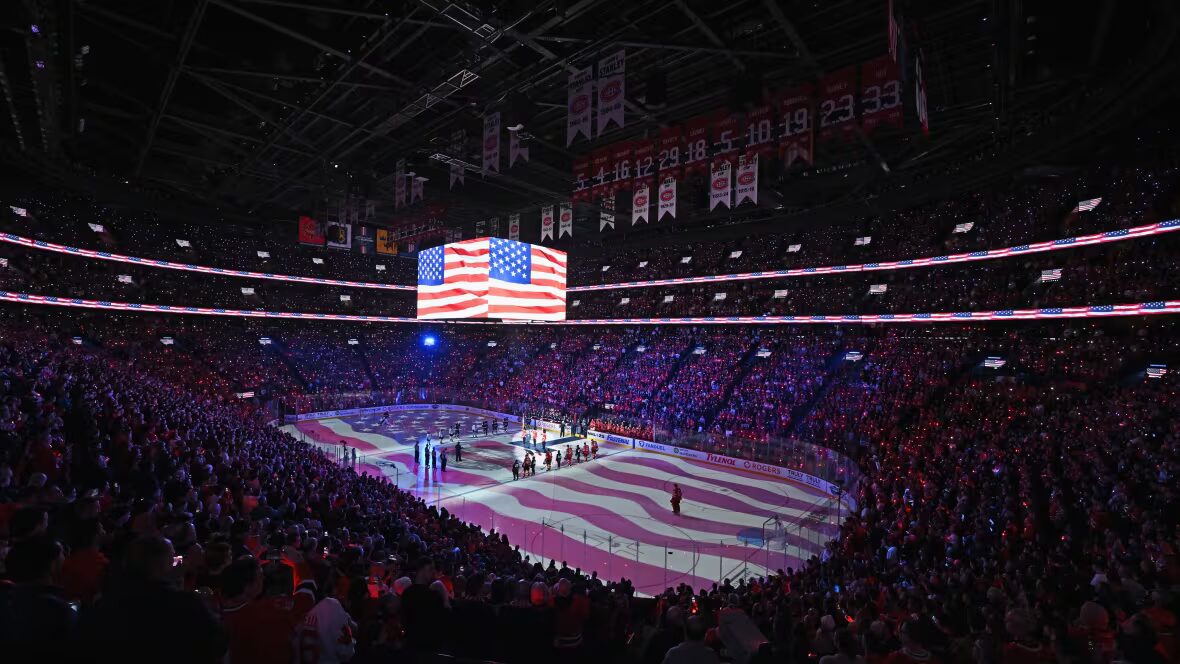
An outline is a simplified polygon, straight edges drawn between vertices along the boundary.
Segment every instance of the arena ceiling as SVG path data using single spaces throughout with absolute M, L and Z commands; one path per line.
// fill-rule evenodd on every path
M 692 0 L 506 0 L 497 4 L 412 0 L 22 0 L 23 15 L 13 11 L 2 56 L 11 123 L 3 121 L 5 142 L 16 149 L 171 190 L 268 219 L 289 222 L 293 211 L 313 209 L 347 188 L 364 191 L 392 212 L 390 176 L 396 159 L 405 157 L 414 171 L 430 178 L 426 197 L 444 202 L 455 224 L 568 198 L 573 158 L 592 149 L 591 144 L 564 145 L 568 72 L 621 47 L 627 50 L 626 128 L 607 131 L 594 145 L 630 138 L 730 103 L 735 86 L 749 81 L 773 91 L 886 53 L 886 0 L 739 0 L 721 3 Z M 1099 77 L 1126 65 L 1144 46 L 1136 39 L 1169 3 L 1148 3 L 1129 11 L 1108 0 L 1060 3 L 1049 0 L 894 0 L 912 48 L 921 48 L 928 63 L 932 133 L 929 138 L 877 141 L 866 138 L 808 179 L 782 178 L 769 184 L 763 215 L 858 199 L 928 176 L 1024 133 Z M 462 160 L 479 165 L 481 117 L 490 109 L 521 116 L 530 140 L 530 163 L 487 178 L 469 172 L 465 187 L 447 190 L 447 166 L 429 157 L 447 150 L 453 129 L 468 130 Z M 55 85 L 37 85 L 30 66 L 39 59 L 31 24 L 55 42 L 56 56 L 45 59 Z M 666 77 L 666 102 L 647 103 L 653 74 Z

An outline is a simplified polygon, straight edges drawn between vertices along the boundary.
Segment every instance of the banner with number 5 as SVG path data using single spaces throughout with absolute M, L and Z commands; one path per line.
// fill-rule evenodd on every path
M 855 127 L 855 101 L 857 69 L 855 66 L 842 69 L 824 76 L 820 84 L 818 119 L 819 141 L 825 142 L 852 132 Z
M 895 127 L 899 129 L 903 128 L 903 101 L 901 95 L 900 71 L 896 62 L 890 56 L 885 55 L 864 64 L 861 71 L 861 103 L 863 131 L 870 135 L 874 130 L 883 125 Z

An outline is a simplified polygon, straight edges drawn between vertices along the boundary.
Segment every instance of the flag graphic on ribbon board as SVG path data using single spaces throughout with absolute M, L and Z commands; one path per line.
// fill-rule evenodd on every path
M 668 176 L 662 179 L 659 189 L 659 197 L 657 221 L 662 220 L 666 215 L 676 219 L 676 178 Z
M 509 168 L 514 166 L 518 158 L 523 162 L 527 163 L 530 159 L 529 148 L 522 144 L 522 140 L 520 136 L 520 132 L 509 130 L 510 141 L 509 146 L 510 149 Z
M 615 226 L 615 213 L 616 203 L 615 196 L 613 194 L 603 198 L 601 203 L 600 218 L 600 233 L 608 226 L 613 230 Z
M 758 200 L 758 178 L 759 154 L 750 154 L 740 155 L 738 159 L 738 167 L 736 175 L 736 189 L 735 206 L 740 206 L 746 199 L 757 206 Z
M 520 213 L 509 214 L 508 235 L 509 239 L 518 241 L 520 236 Z
M 560 204 L 560 212 L 558 238 L 568 235 L 572 237 L 573 231 L 572 221 L 573 219 L 571 204 L 567 203 Z
M 870 244 L 872 239 L 871 236 L 863 236 L 855 238 L 854 242 L 854 246 L 866 246 Z
M 1077 206 L 1073 210 L 1073 212 L 1087 212 L 1094 209 L 1103 201 L 1102 197 L 1095 198 L 1081 201 L 1080 200 Z
M 485 177 L 490 172 L 500 173 L 500 112 L 487 114 L 484 119 L 483 142 L 483 152 L 482 173 Z
M 598 135 L 601 136 L 610 122 L 614 122 L 620 128 L 624 127 L 625 63 L 625 51 L 621 50 L 616 53 L 599 60 L 598 91 Z
M 460 129 L 452 132 L 450 148 L 451 148 L 451 156 L 457 159 L 462 159 L 466 156 L 463 154 L 466 141 L 466 130 Z M 457 181 L 460 185 L 465 184 L 465 173 L 464 166 L 460 163 L 450 163 L 450 171 L 449 186 L 452 190 Z
M 801 249 L 801 244 L 792 244 L 788 246 L 788 253 L 798 253 Z
M 591 94 L 593 82 L 593 67 L 589 66 L 583 69 L 575 71 L 570 75 L 567 94 L 568 109 L 566 146 L 570 146 L 579 134 L 583 135 L 587 140 L 591 139 Z
M 650 186 L 647 181 L 638 181 L 635 185 L 633 193 L 632 208 L 632 224 L 636 225 L 641 222 L 647 223 L 649 219 L 650 195 Z
M 718 205 L 723 205 L 728 209 L 732 207 L 731 201 L 732 187 L 732 166 L 728 160 L 715 160 L 712 165 L 710 183 L 709 210 L 714 210 Z
M 396 160 L 394 175 L 395 203 L 395 208 L 400 208 L 406 206 L 406 176 L 405 174 L 406 162 L 405 158 Z
M 953 232 L 957 234 L 966 233 L 973 229 L 974 225 L 974 222 L 966 222 L 964 223 L 960 223 L 955 225 Z
M 541 240 L 549 239 L 553 239 L 554 227 L 554 205 L 542 207 L 541 214 Z

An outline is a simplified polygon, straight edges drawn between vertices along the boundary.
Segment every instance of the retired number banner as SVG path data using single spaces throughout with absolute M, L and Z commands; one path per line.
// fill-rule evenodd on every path
M 589 157 L 585 156 L 574 159 L 573 163 L 574 187 L 572 196 L 572 200 L 579 201 L 589 201 L 591 198 L 591 176 L 590 165 L 591 161 Z
M 814 163 L 814 133 L 812 89 L 810 84 L 787 91 L 782 98 L 780 114 L 782 118 L 780 150 L 787 168 L 798 162 L 810 165 Z
M 819 107 L 819 141 L 824 142 L 845 135 L 855 129 L 855 103 L 856 67 L 847 67 L 824 76 L 820 84 Z
M 863 130 L 868 135 L 880 126 L 884 125 L 901 129 L 903 125 L 903 109 L 899 68 L 890 56 L 885 55 L 863 65 L 861 73 L 861 105 Z

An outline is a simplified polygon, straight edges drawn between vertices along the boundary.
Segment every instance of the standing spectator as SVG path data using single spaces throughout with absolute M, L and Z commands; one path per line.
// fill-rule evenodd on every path
M 79 626 L 81 642 L 85 652 L 96 661 L 160 661 L 204 663 L 220 661 L 228 646 L 225 631 L 196 594 L 178 590 L 179 561 L 170 541 L 162 537 L 144 536 L 132 542 L 128 549 L 125 573 L 116 589 L 99 600 L 92 611 L 84 615 Z
M 106 573 L 109 562 L 106 556 L 99 549 L 100 541 L 103 535 L 103 528 L 97 519 L 89 519 L 75 524 L 71 554 L 65 559 L 62 569 L 62 581 L 66 596 L 85 605 L 89 604 L 99 592 Z
M 14 546 L 5 558 L 5 567 L 13 585 L 0 586 L 0 642 L 3 646 L 4 659 L 17 662 L 27 656 L 48 661 L 62 660 L 67 654 L 77 621 L 77 606 L 66 601 L 63 591 L 53 583 L 63 564 L 62 546 L 47 535 L 38 535 L 25 539 Z
M 436 576 L 434 562 L 428 558 L 424 558 L 417 562 L 413 584 L 402 593 L 402 603 L 403 623 L 405 630 L 406 644 L 408 648 L 424 652 L 435 652 L 441 645 L 447 621 L 443 598 L 431 588 Z
M 685 641 L 669 649 L 663 660 L 663 664 L 719 664 L 720 660 L 715 652 L 704 644 L 708 626 L 700 615 L 693 615 L 688 618 L 685 625 Z
M 223 596 L 222 620 L 229 634 L 229 663 L 248 662 L 254 664 L 287 664 L 293 658 L 292 641 L 295 630 L 311 607 L 310 599 L 307 594 L 280 593 L 273 596 L 263 596 L 263 570 L 255 559 L 242 559 L 231 564 L 222 575 L 221 584 Z

